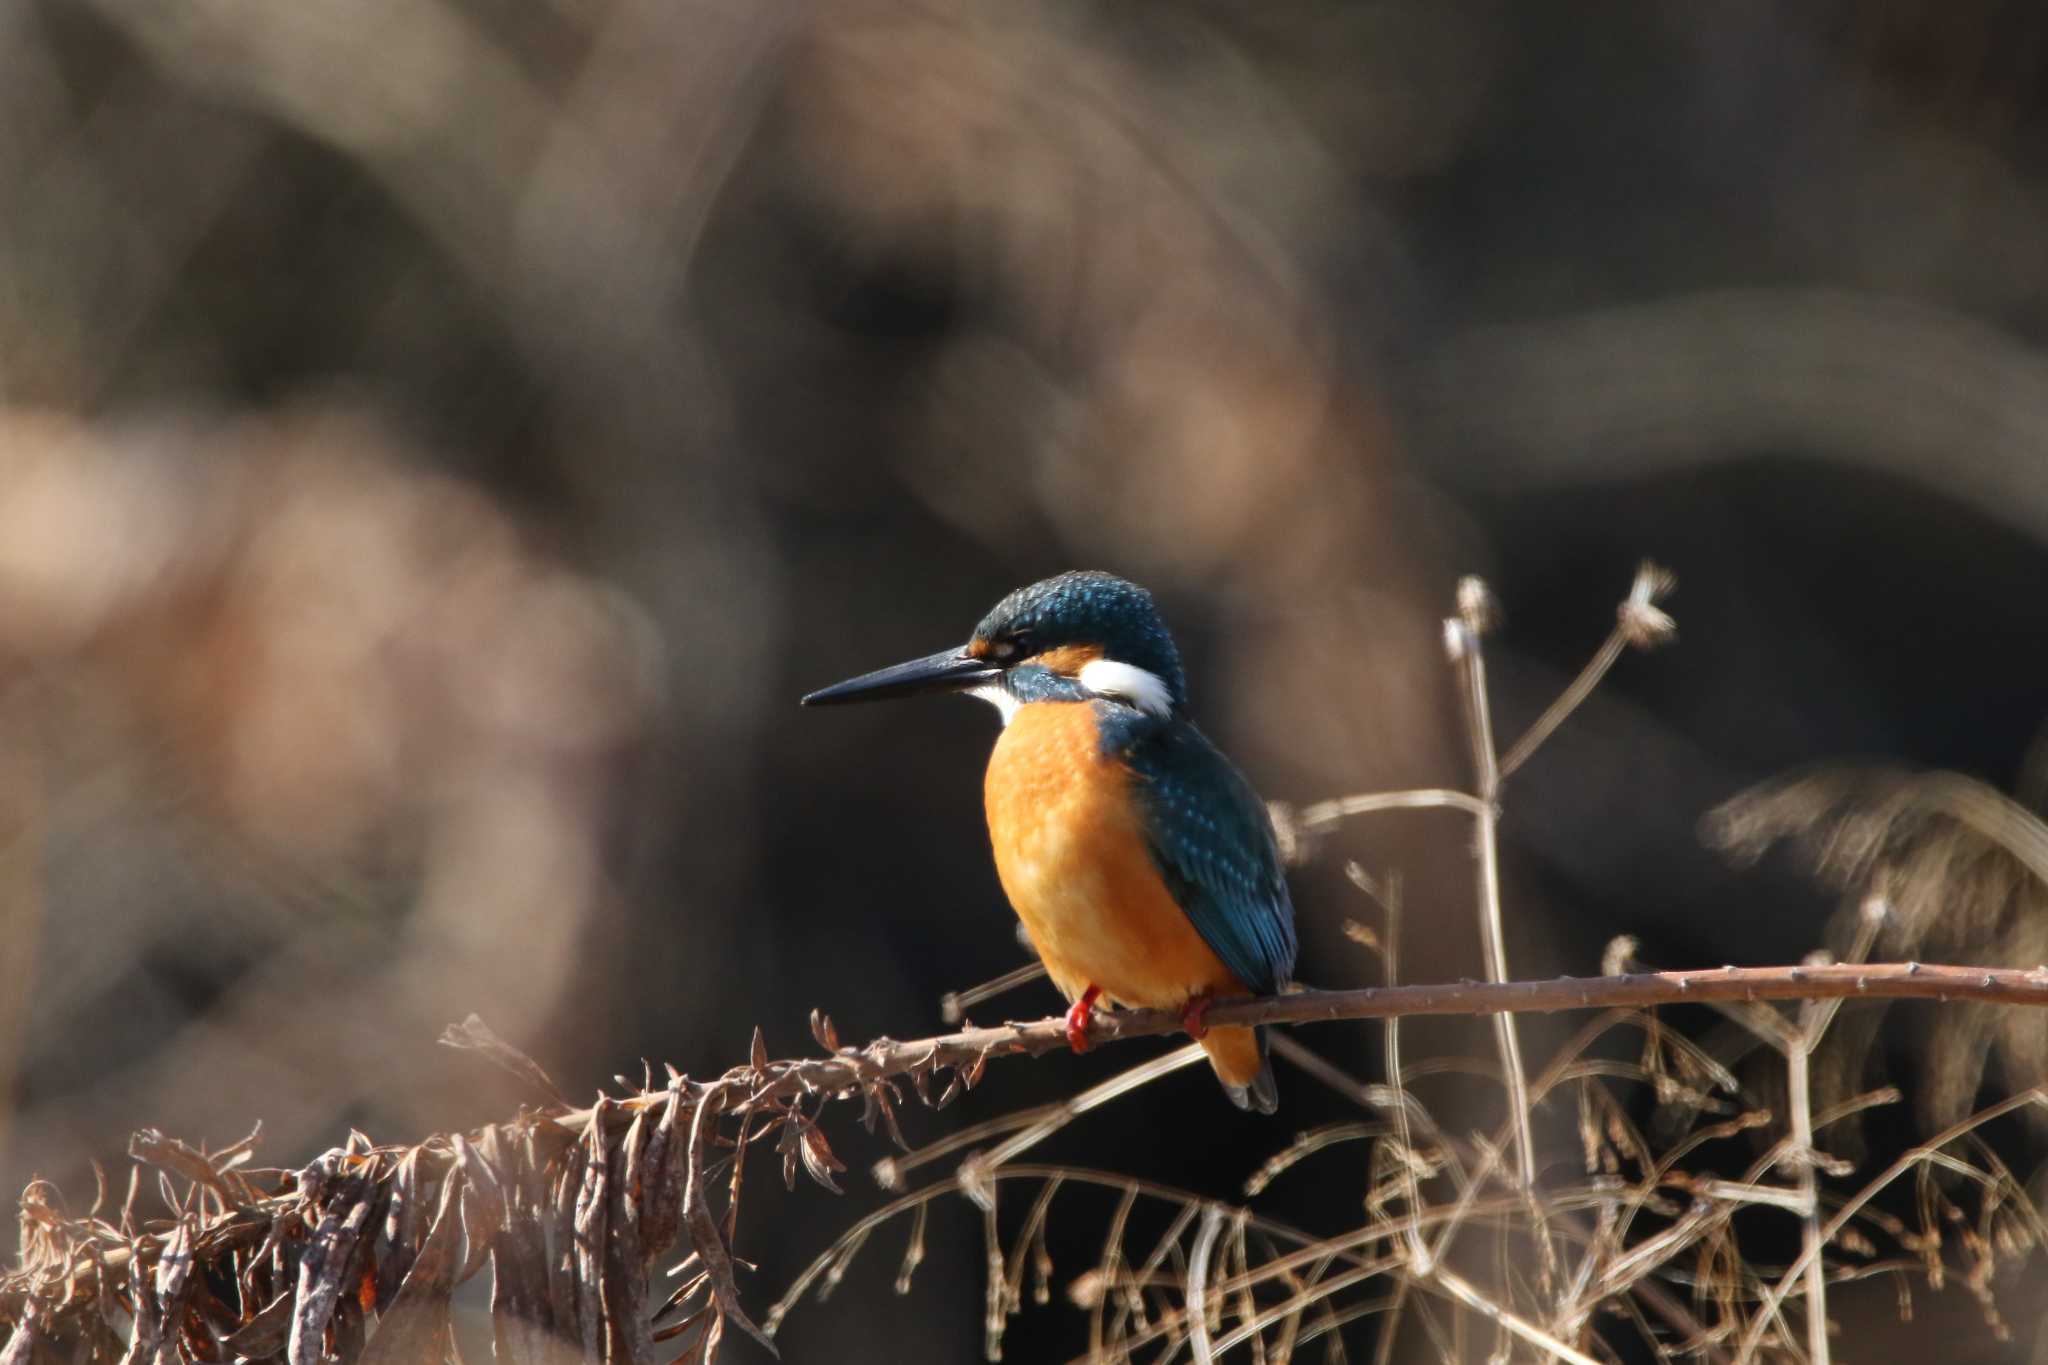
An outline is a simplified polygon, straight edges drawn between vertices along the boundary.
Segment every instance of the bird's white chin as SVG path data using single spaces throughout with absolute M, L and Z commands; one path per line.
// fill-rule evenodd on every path
M 991 704 L 999 712 L 1003 726 L 1007 727 L 1022 706 L 1022 702 L 1000 681 L 968 690 L 969 694 Z

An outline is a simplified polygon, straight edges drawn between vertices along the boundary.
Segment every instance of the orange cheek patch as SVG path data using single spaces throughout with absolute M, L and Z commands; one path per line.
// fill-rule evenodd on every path
M 1087 663 L 1103 658 L 1103 651 L 1100 646 L 1075 644 L 1062 646 L 1041 652 L 1029 661 L 1041 665 L 1060 675 L 1071 677 L 1077 675 Z

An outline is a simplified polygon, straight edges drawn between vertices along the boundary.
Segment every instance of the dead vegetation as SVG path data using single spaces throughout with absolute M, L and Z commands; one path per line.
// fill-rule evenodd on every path
M 1201 1058 L 1185 1045 L 1062 1102 L 977 1124 L 912 1149 L 896 1117 L 910 1099 L 938 1109 L 983 1078 L 989 1058 L 1060 1047 L 1058 1020 L 845 1048 L 826 1016 L 812 1017 L 822 1057 L 771 1061 L 757 1034 L 752 1058 L 713 1080 L 646 1077 L 573 1107 L 534 1063 L 473 1019 L 443 1038 L 521 1076 L 535 1101 L 506 1123 L 398 1147 L 356 1133 L 299 1170 L 256 1167 L 257 1135 L 210 1153 L 149 1130 L 135 1135 L 125 1188 L 104 1181 L 82 1216 L 42 1181 L 22 1196 L 20 1262 L 0 1283 L 1 1362 L 419 1361 L 452 1355 L 455 1288 L 488 1271 L 493 1352 L 507 1362 L 710 1360 L 735 1329 L 769 1345 L 788 1314 L 831 1291 L 886 1228 L 903 1237 L 896 1292 L 913 1293 L 934 1209 L 957 1200 L 979 1217 L 986 1263 L 985 1346 L 998 1359 L 1013 1315 L 1061 1297 L 1086 1316 L 1089 1360 L 1345 1359 L 1367 1341 L 1375 1359 L 1828 1361 L 1830 1288 L 1852 1280 L 1890 1278 L 1907 1313 L 1916 1287 L 1963 1286 L 1994 1337 L 2010 1334 L 1995 1293 L 2002 1273 L 2048 1241 L 2036 1203 L 1986 1131 L 2012 1116 L 2048 1113 L 2039 1073 L 1993 1107 L 1951 1121 L 1874 1173 L 1833 1151 L 1830 1138 L 1901 1091 L 1846 1088 L 1840 1060 L 1817 1082 L 1845 999 L 1965 995 L 2019 1038 L 2048 998 L 2048 971 L 1868 964 L 1878 945 L 1944 942 L 1931 927 L 1941 895 L 1989 886 L 1970 903 L 2012 932 L 2042 829 L 2029 813 L 1956 784 L 1810 778 L 1750 797 L 1716 817 L 1723 842 L 1748 851 L 1790 834 L 1818 840 L 1818 866 L 1857 898 L 1837 955 L 1777 969 L 1645 973 L 1619 940 L 1598 979 L 1510 982 L 1498 930 L 1503 904 L 1487 832 L 1500 817 L 1499 780 L 1525 760 L 1627 647 L 1669 638 L 1668 576 L 1646 566 L 1607 647 L 1530 735 L 1495 758 L 1480 646 L 1491 615 L 1483 588 L 1467 586 L 1447 638 L 1466 693 L 1482 793 L 1400 792 L 1322 803 L 1282 819 L 1297 849 L 1345 817 L 1395 806 L 1436 807 L 1474 821 L 1491 982 L 1399 986 L 1400 878 L 1350 869 L 1367 903 L 1350 936 L 1381 959 L 1388 985 L 1376 991 L 1304 992 L 1217 1008 L 1247 1019 L 1385 1018 L 1385 1083 L 1355 1080 L 1289 1034 L 1275 1041 L 1283 1059 L 1357 1102 L 1359 1117 L 1298 1133 L 1227 1200 L 1120 1173 L 1026 1159 L 1063 1127 Z M 899 1147 L 871 1173 L 896 1198 L 851 1226 L 757 1319 L 735 1244 L 750 1155 L 837 1192 L 846 1170 L 824 1133 L 828 1109 L 857 1099 L 863 1124 Z M 1427 1011 L 1496 1014 L 1495 1062 L 1404 1059 L 1399 1018 Z M 1782 1106 L 1658 1013 L 1680 1002 L 1711 1006 L 1776 1062 Z M 1511 1020 L 1526 1008 L 1596 1010 L 1540 1066 L 1527 1066 Z M 1432 1116 L 1431 1095 L 1476 1084 L 1499 1087 L 1502 1115 L 1492 1131 L 1450 1132 Z M 1315 1179 L 1329 1225 L 1301 1227 L 1261 1209 L 1269 1189 Z M 1101 1235 L 1092 1265 L 1055 1265 L 1048 1231 L 1076 1218 Z M 1105 1022 L 1103 1040 L 1171 1032 L 1170 1017 L 1136 1012 Z M 1576 1115 L 1576 1144 L 1548 1143 L 1537 1113 Z M 2006 1048 L 2008 1080 L 2025 1058 Z

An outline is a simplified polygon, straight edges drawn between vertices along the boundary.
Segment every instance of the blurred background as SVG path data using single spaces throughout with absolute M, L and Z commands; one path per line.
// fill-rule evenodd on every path
M 800 692 L 957 641 L 1007 588 L 1071 566 L 1110 568 L 1153 588 L 1188 654 L 1197 718 L 1277 801 L 1471 780 L 1438 631 L 1460 573 L 1484 574 L 1506 611 L 1490 652 L 1502 742 L 1521 732 L 1604 637 L 1641 556 L 1677 571 L 1678 647 L 1631 658 L 1506 793 L 1511 960 L 1518 974 L 1589 973 L 1618 932 L 1659 965 L 1789 962 L 1823 941 L 1838 898 L 1784 862 L 1736 868 L 1700 841 L 1713 805 L 1785 769 L 1844 759 L 1962 771 L 2038 805 L 2048 617 L 2048 13 L 2011 4 L 1217 3 L 583 0 L 10 0 L 0 6 L 0 1186 L 49 1175 L 81 1206 L 138 1125 L 222 1145 L 264 1121 L 263 1161 L 296 1165 L 356 1127 L 392 1142 L 507 1116 L 523 1096 L 432 1039 L 473 1010 L 580 1096 L 651 1057 L 702 1075 L 742 1060 L 757 1024 L 774 1054 L 807 1051 L 814 1005 L 849 1039 L 936 1032 L 939 998 L 1021 960 L 981 829 L 980 778 L 994 718 L 962 701 L 801 714 Z M 1406 978 L 1480 975 L 1465 829 L 1422 812 L 1347 825 L 1296 878 L 1307 983 L 1376 981 L 1382 965 L 1340 931 L 1369 908 L 1341 874 L 1346 858 L 1404 879 Z M 1192 1070 L 1064 1134 L 1061 1156 L 1230 1195 L 1249 1167 L 1345 1102 L 1286 1070 L 1278 1121 L 1239 1116 Z M 791 1358 L 963 1359 L 981 1349 L 978 1233 L 964 1208 L 933 1222 L 934 1257 L 907 1303 L 888 1296 L 893 1251 L 783 1329 Z M 847 1199 L 755 1181 L 738 1241 L 762 1305 L 875 1196 L 859 1169 L 886 1149 L 849 1128 Z M 954 1110 L 910 1115 L 916 1137 L 1067 1093 L 1137 1057 L 1004 1065 Z M 2035 1319 L 1999 1348 L 1956 1290 L 1919 1305 L 1956 1358 L 2027 1358 Z M 1064 1358 L 1086 1337 L 1057 1299 L 1012 1330 L 1018 1358 Z M 1376 1033 L 1310 1035 L 1346 1067 L 1374 1072 Z M 1051 1011 L 1043 983 L 974 1011 L 983 1022 Z M 1448 1026 L 1409 1046 L 1465 1047 Z

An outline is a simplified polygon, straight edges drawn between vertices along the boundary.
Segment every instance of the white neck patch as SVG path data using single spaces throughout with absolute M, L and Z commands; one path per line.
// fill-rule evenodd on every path
M 969 689 L 969 694 L 989 703 L 998 710 L 1003 725 L 1007 727 L 1023 704 L 1000 680 L 989 684 Z
M 1097 695 L 1123 701 L 1150 715 L 1163 719 L 1170 715 L 1172 707 L 1171 691 L 1164 680 L 1152 672 L 1131 664 L 1105 659 L 1094 659 L 1085 664 L 1076 676 L 1082 685 Z

